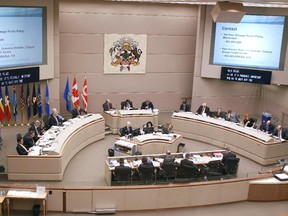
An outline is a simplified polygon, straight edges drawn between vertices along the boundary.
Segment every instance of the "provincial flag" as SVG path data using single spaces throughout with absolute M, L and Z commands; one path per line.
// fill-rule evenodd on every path
M 38 114 L 38 113 L 37 98 L 35 84 L 34 82 L 33 84 L 33 88 L 32 97 L 32 101 L 33 115 L 34 119 Z
M 42 116 L 42 109 L 41 94 L 40 83 L 38 83 L 38 90 L 37 99 L 38 113 L 39 118 L 43 117 Z
M 21 90 L 20 101 L 21 109 L 23 110 L 25 107 L 25 102 L 24 89 L 24 85 L 22 82 Z
M 4 111 L 3 98 L 2 93 L 2 89 L 0 86 L 0 121 L 3 121 L 5 117 L 4 115 Z
M 50 116 L 50 109 L 49 96 L 48 81 L 47 79 L 46 85 L 45 98 L 45 110 L 47 115 Z
M 13 87 L 12 92 L 13 109 L 13 114 L 15 122 L 17 121 L 18 117 L 18 113 L 17 100 L 16 93 L 16 89 L 17 88 Z
M 8 86 L 5 86 L 5 94 L 4 105 L 4 109 L 6 117 L 8 122 L 10 122 L 11 118 L 11 113 L 10 102 L 9 97 Z
M 71 107 L 71 103 L 70 98 L 71 97 L 70 94 L 69 81 L 67 76 L 66 86 L 65 86 L 63 98 L 65 99 L 66 103 L 66 109 L 69 113 L 70 112 L 72 111 Z
M 78 88 L 76 80 L 76 78 L 74 75 L 74 79 L 72 89 L 72 94 L 71 96 L 72 102 L 74 106 L 74 107 L 79 106 L 80 106 L 80 101 L 79 97 Z
M 27 83 L 26 97 L 27 111 L 27 116 L 28 120 L 30 119 L 31 115 L 31 98 L 30 94 L 29 83 Z
M 82 93 L 81 95 L 83 100 L 83 106 L 85 111 L 87 111 L 88 107 L 88 92 L 87 81 L 86 76 L 84 81 Z

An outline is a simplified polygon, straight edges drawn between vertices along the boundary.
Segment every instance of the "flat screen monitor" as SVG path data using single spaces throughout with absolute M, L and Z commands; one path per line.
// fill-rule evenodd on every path
M 143 130 L 145 133 L 146 134 L 155 132 L 154 131 L 154 127 L 144 127 Z
M 42 65 L 47 63 L 47 45 L 46 8 L 44 7 L 12 7 L 0 6 L 0 69 L 5 68 L 10 68 L 28 66 L 38 65 Z
M 140 135 L 140 128 L 136 128 L 138 129 L 133 129 L 132 132 L 132 136 L 136 136 Z
M 287 20 L 285 16 L 251 15 L 245 15 L 240 23 L 229 23 L 217 22 L 212 24 L 212 33 L 210 59 L 210 64 L 214 65 L 229 66 L 275 70 L 283 70 L 284 66 L 287 44 Z

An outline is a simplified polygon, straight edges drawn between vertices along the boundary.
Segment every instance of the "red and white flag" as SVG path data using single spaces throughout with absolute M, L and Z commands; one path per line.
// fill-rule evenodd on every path
M 86 77 L 85 76 L 84 85 L 83 83 L 83 88 L 81 96 L 83 100 L 83 106 L 85 111 L 87 111 L 88 107 L 88 90 Z
M 76 78 L 74 75 L 74 79 L 72 89 L 72 94 L 71 96 L 72 102 L 74 106 L 74 107 L 79 106 L 80 106 L 80 101 L 79 97 L 78 88 L 76 80 Z

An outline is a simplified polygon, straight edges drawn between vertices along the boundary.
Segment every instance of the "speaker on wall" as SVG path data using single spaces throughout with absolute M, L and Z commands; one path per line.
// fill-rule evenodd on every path
M 245 14 L 244 7 L 242 3 L 233 3 L 225 1 L 221 1 L 223 2 L 217 2 L 213 9 L 212 8 L 211 15 L 214 22 L 224 22 L 235 23 L 239 23 Z

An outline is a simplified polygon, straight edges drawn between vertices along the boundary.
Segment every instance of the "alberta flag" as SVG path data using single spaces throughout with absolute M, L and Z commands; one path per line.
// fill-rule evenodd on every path
M 67 76 L 66 86 L 65 87 L 63 98 L 65 99 L 66 103 L 66 109 L 69 113 L 70 112 L 72 111 L 71 107 L 71 103 L 70 98 L 71 97 L 70 94 L 69 81 Z

